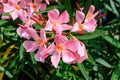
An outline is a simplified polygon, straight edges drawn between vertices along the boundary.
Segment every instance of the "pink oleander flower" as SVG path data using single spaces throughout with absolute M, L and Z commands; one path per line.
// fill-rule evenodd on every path
M 32 52 L 38 49 L 38 51 L 35 56 L 35 59 L 38 61 L 44 62 L 44 61 L 47 56 L 47 54 L 44 54 L 44 52 L 46 49 L 46 40 L 47 42 L 46 37 L 44 30 L 42 28 L 40 31 L 40 37 L 38 36 L 36 31 L 35 30 L 31 31 L 32 30 L 27 30 L 27 31 L 29 34 L 35 41 L 27 40 L 23 42 L 23 45 L 26 50 L 26 52 Z
M 85 14 L 84 13 L 80 11 L 76 11 L 76 21 L 74 25 L 73 24 L 73 29 L 70 31 L 75 32 L 80 32 L 84 30 L 88 31 L 89 32 L 93 32 L 97 26 L 97 21 L 93 18 L 86 21 L 84 21 L 85 17 Z
M 46 25 L 45 30 L 51 31 L 55 31 L 53 32 L 61 34 L 63 32 L 61 31 L 68 30 L 69 30 L 73 27 L 67 24 L 65 24 L 69 22 L 69 13 L 68 15 L 67 11 L 64 11 L 61 15 L 57 9 L 55 9 L 53 10 L 48 11 L 48 16 L 49 20 L 48 20 Z
M 81 48 L 83 47 L 84 49 L 84 46 L 80 44 L 81 43 L 76 40 L 72 40 L 74 39 L 69 40 L 64 36 L 57 34 L 55 37 L 55 39 L 53 43 L 48 47 L 48 52 L 47 50 L 48 53 L 52 52 L 53 53 L 51 57 L 51 61 L 55 68 L 56 67 L 57 69 L 61 56 L 63 61 L 64 62 L 69 64 L 74 63 L 78 62 L 76 61 L 81 62 L 85 59 L 87 58 L 83 56 L 87 55 L 83 53 L 85 52 L 81 50 L 85 50 Z
M 94 13 L 95 9 L 94 5 L 91 5 L 86 16 L 85 21 L 85 22 L 95 18 L 97 16 L 99 12 L 98 11 Z
M 8 0 L 8 2 L 3 4 L 4 8 L 3 8 L 5 13 L 8 12 L 9 12 L 13 20 L 16 20 L 14 19 L 18 18 L 19 15 L 23 15 L 19 13 L 23 11 L 22 10 L 18 3 L 18 0 Z
M 33 0 L 33 2 L 32 2 L 27 6 L 30 6 L 32 13 L 40 10 L 45 10 L 46 8 L 46 4 L 44 3 L 40 3 L 43 1 L 41 0 Z
M 21 37 L 28 39 L 30 39 L 31 35 L 29 35 L 28 31 L 34 32 L 34 29 L 29 27 L 25 25 L 18 24 L 19 27 L 17 28 L 17 32 L 20 37 L 23 38 Z
M 32 13 L 30 9 L 30 7 L 28 7 L 27 13 L 24 9 L 21 14 L 22 14 L 24 15 L 19 15 L 19 19 L 23 22 L 25 26 L 30 26 L 31 27 L 35 22 L 31 19 L 32 15 Z
M 81 63 L 82 62 L 86 59 L 88 58 L 87 52 L 85 46 L 81 41 L 77 40 L 73 41 L 77 43 L 75 44 L 78 45 L 77 50 L 74 54 L 76 58 L 76 60 L 74 62 L 76 63 L 77 62 Z

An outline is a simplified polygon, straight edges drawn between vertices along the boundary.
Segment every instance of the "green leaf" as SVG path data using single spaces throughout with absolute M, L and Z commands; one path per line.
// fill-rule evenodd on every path
M 82 40 L 87 40 L 96 38 L 102 36 L 105 32 L 102 30 L 96 29 L 94 32 L 90 33 L 91 32 L 86 33 L 83 35 L 76 36 L 77 39 Z
M 88 55 L 88 57 L 87 61 L 94 65 L 96 65 L 96 63 L 93 58 L 89 53 Z
M 112 12 L 112 9 L 108 4 L 104 3 L 105 8 Z
M 20 59 L 18 60 L 22 60 L 24 56 L 24 48 L 22 44 L 21 45 L 19 51 Z
M 103 38 L 111 44 L 118 48 L 120 48 L 120 42 L 119 42 L 116 40 L 106 35 L 103 35 L 102 38 Z
M 111 6 L 113 11 L 111 11 L 115 14 L 116 14 L 117 17 L 119 17 L 119 14 L 114 4 L 113 0 L 110 0 L 110 4 Z
M 107 62 L 103 59 L 101 58 L 99 58 L 95 60 L 97 62 L 108 68 L 112 68 L 114 66 L 112 66 Z
M 112 75 L 111 80 L 119 80 L 120 74 L 120 60 L 117 66 L 113 72 Z
M 0 26 L 1 26 L 7 23 L 9 21 L 4 20 L 0 20 Z
M 9 78 L 12 78 L 13 76 L 9 71 L 4 68 L 5 67 L 0 66 L 0 71 L 4 72 Z
M 78 66 L 81 72 L 85 79 L 85 80 L 89 80 L 89 77 L 87 71 L 85 69 L 84 65 L 81 63 L 77 63 Z

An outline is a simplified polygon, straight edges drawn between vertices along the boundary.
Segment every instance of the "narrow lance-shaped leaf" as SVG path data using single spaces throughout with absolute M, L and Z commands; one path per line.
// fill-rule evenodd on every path
M 120 48 L 120 42 L 119 42 L 116 40 L 106 35 L 103 35 L 102 38 L 103 38 L 111 44 L 118 48 Z
M 96 38 L 102 36 L 105 32 L 102 30 L 96 29 L 95 31 L 91 33 L 89 32 L 82 35 L 80 35 L 76 36 L 77 39 L 82 40 L 87 40 Z
M 77 63 L 78 66 L 81 72 L 85 79 L 85 80 L 89 80 L 89 77 L 87 71 L 85 69 L 84 65 L 81 63 Z
M 111 66 L 108 62 L 101 58 L 97 58 L 99 59 L 95 59 L 97 60 L 95 61 L 103 65 L 108 68 L 112 68 L 114 66 Z
M 119 14 L 115 6 L 115 2 L 114 4 L 113 0 L 110 0 L 110 4 L 113 10 L 112 12 L 116 14 L 116 16 L 120 17 L 119 16 Z
M 6 74 L 9 78 L 12 78 L 13 76 L 9 71 L 4 68 L 5 67 L 0 66 L 0 71 L 1 71 Z
M 119 80 L 120 74 L 120 60 L 117 66 L 113 72 L 112 75 L 111 80 Z

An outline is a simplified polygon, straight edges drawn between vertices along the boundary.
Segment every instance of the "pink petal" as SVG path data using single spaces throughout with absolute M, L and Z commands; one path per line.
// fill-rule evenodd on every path
M 52 23 L 56 21 L 59 15 L 59 11 L 56 9 L 48 11 L 48 17 L 49 19 Z
M 4 8 L 4 12 L 10 12 L 14 10 L 14 7 L 9 5 L 10 4 L 3 4 L 4 6 L 3 10 Z
M 54 43 L 55 41 L 56 45 L 59 45 L 66 41 L 68 39 L 66 37 L 59 34 L 58 33 L 55 37 Z
M 49 5 L 50 4 L 49 0 L 45 0 L 45 2 Z
M 60 34 L 62 34 L 62 26 L 61 25 L 57 25 L 57 26 L 53 28 L 53 31 L 55 31 L 55 33 Z
M 49 46 L 47 49 L 47 53 L 50 53 L 55 51 L 55 47 L 54 42 L 50 45 Z
M 27 52 L 32 52 L 36 50 L 38 48 L 39 44 L 36 43 L 38 42 L 32 41 L 27 40 L 23 42 L 23 45 Z
M 26 31 L 30 36 L 31 37 L 35 40 L 39 40 L 39 37 L 35 29 L 31 28 L 28 28 Z
M 93 32 L 97 26 L 97 22 L 94 18 L 90 20 L 89 20 L 84 23 L 84 30 L 87 30 L 89 32 Z
M 36 54 L 35 55 L 35 60 L 38 61 L 43 62 L 44 64 L 45 58 L 43 58 L 43 56 L 38 53 Z
M 85 14 L 84 13 L 80 11 L 76 11 L 76 21 L 79 23 L 81 23 L 85 17 Z
M 99 12 L 98 10 L 97 13 L 96 11 L 93 15 L 93 18 L 97 16 Z
M 53 25 L 51 24 L 50 20 L 48 20 L 46 25 L 45 30 L 49 31 L 53 31 L 52 30 Z
M 78 48 L 79 46 L 77 40 L 69 40 L 64 43 L 65 49 L 69 49 L 70 51 L 75 52 Z
M 60 60 L 60 53 L 53 53 L 55 54 L 51 56 L 51 61 L 55 68 L 57 68 Z
M 63 23 L 68 23 L 69 21 L 69 13 L 68 15 L 67 11 L 65 11 L 58 17 L 58 21 L 61 25 Z
M 82 62 L 86 59 L 88 58 L 87 52 L 83 43 L 81 42 L 80 41 L 79 47 L 77 52 L 73 54 L 76 56 L 77 60 L 77 62 L 81 63 Z
M 18 12 L 16 11 L 14 11 L 10 13 L 11 16 L 14 21 L 17 17 L 18 19 Z
M 44 29 L 41 29 L 40 32 L 40 36 L 42 39 L 43 40 L 46 42 L 46 35 Z
M 40 7 L 39 7 L 41 11 L 46 10 L 46 4 L 39 4 Z
M 19 5 L 21 8 L 25 8 L 26 6 L 26 1 L 25 0 L 21 0 L 19 4 Z
M 72 29 L 72 26 L 67 24 L 62 24 L 62 30 L 68 30 Z
M 39 49 L 35 56 L 36 61 L 44 62 L 46 60 L 44 59 L 48 57 L 48 53 L 46 53 L 46 48 L 41 48 L 43 49 Z
M 30 39 L 30 37 L 28 33 L 27 34 L 26 29 L 24 29 L 20 27 L 18 29 L 17 27 L 17 32 L 20 37 L 23 37 L 27 39 Z
M 72 30 L 70 31 L 75 32 L 79 30 L 79 29 L 77 21 L 73 26 Z
M 68 51 L 69 50 L 64 50 L 62 53 L 62 58 L 65 63 L 71 63 L 76 59 L 72 52 Z
M 95 9 L 96 8 L 92 5 L 91 5 L 88 11 L 88 13 L 94 13 Z

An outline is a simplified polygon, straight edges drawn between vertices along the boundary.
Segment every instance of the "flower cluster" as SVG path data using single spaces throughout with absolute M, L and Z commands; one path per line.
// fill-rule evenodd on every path
M 51 57 L 51 61 L 55 68 L 56 67 L 57 69 L 60 60 L 62 57 L 63 62 L 67 63 L 68 64 L 73 64 L 77 62 L 79 62 L 79 63 L 83 61 L 88 58 L 87 54 L 86 49 L 84 44 L 76 38 L 70 33 L 78 33 L 78 34 L 84 31 L 93 32 L 95 29 L 97 25 L 97 20 L 96 22 L 95 17 L 98 13 L 99 12 L 94 13 L 95 9 L 95 8 L 92 4 L 90 7 L 86 16 L 85 15 L 83 11 L 84 8 L 76 11 L 76 22 L 72 25 L 71 26 L 69 22 L 70 20 L 69 15 L 67 11 L 65 10 L 64 12 L 60 13 L 58 9 L 49 10 L 48 13 L 48 19 L 46 19 L 38 12 L 45 10 L 46 10 L 46 5 L 50 5 L 50 2 L 47 0 L 1 0 L 1 3 L 0 14 L 2 14 L 2 19 L 8 19 L 12 18 L 14 20 L 18 18 L 24 23 L 22 24 L 18 24 L 17 32 L 20 37 L 26 39 L 23 43 L 23 45 L 26 50 L 26 52 L 33 52 L 37 50 L 37 52 L 35 55 L 36 62 L 37 61 L 44 62 L 47 57 Z M 44 26 L 39 30 L 33 27 L 34 23 L 35 25 L 36 23 L 41 26 Z M 6 17 L 6 14 L 10 14 L 8 15 Z M 69 39 L 68 37 L 69 35 Z

